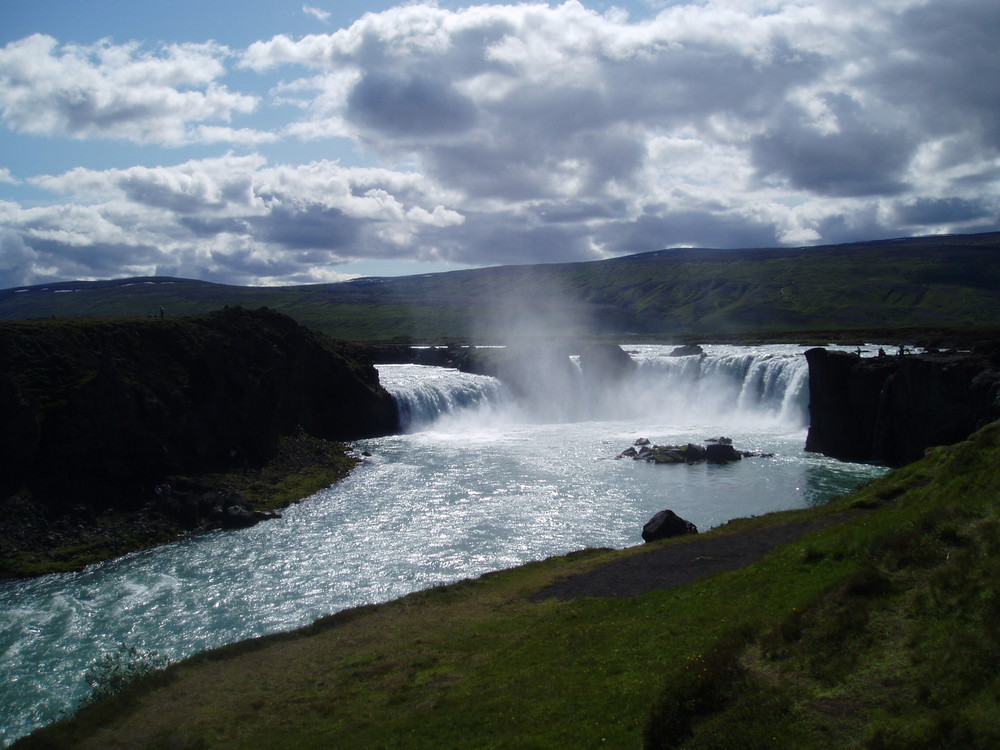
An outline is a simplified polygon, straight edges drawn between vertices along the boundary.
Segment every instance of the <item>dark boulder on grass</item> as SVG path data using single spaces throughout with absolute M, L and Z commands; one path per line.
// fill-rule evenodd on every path
M 649 542 L 682 535 L 698 533 L 698 529 L 693 523 L 678 516 L 671 510 L 667 509 L 659 512 L 643 526 L 642 537 L 645 542 Z

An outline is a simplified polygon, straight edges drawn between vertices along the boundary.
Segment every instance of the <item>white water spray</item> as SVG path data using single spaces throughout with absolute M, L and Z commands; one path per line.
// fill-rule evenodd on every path
M 612 420 L 658 420 L 670 423 L 720 421 L 736 426 L 765 423 L 790 430 L 802 429 L 807 425 L 808 367 L 801 350 L 795 347 L 707 347 L 704 356 L 669 357 L 670 347 L 636 346 L 627 349 L 637 367 L 619 379 L 595 381 L 584 376 L 576 360 L 556 373 L 538 375 L 515 397 L 505 385 L 491 377 L 412 365 L 384 365 L 379 367 L 381 382 L 396 398 L 404 431 L 415 432 L 446 422 L 451 426 L 458 420 L 481 429 L 492 424 L 529 423 L 536 424 Z

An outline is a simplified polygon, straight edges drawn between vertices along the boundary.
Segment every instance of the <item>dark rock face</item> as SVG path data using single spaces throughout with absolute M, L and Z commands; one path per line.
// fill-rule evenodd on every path
M 585 379 L 590 382 L 609 383 L 617 381 L 632 374 L 636 368 L 636 364 L 629 354 L 616 344 L 594 344 L 583 350 L 580 354 L 579 361 L 581 370 Z
M 461 354 L 463 350 L 456 346 L 452 345 L 447 347 L 436 347 L 416 348 L 412 350 L 414 355 L 412 361 L 415 364 L 419 364 L 428 366 L 449 367 L 454 367 L 456 362 Z
M 672 511 L 668 509 L 659 512 L 643 526 L 642 537 L 645 542 L 649 542 L 681 535 L 698 533 L 697 527 L 692 523 L 678 516 Z
M 805 352 L 809 364 L 810 420 L 806 449 L 846 460 L 878 462 L 898 466 L 920 459 L 928 447 L 959 442 L 986 424 L 1000 418 L 1000 372 L 993 367 L 988 358 L 972 354 L 942 354 L 860 357 L 853 353 L 815 348 Z
M 727 463 L 731 461 L 737 461 L 742 459 L 743 454 L 735 449 L 731 443 L 710 443 L 705 448 L 705 460 L 709 463 Z
M 3 481 L 8 485 L 25 483 L 46 497 L 68 492 L 72 498 L 89 497 L 106 506 L 105 493 L 148 497 L 154 483 L 164 475 L 207 472 L 257 464 L 272 455 L 279 437 L 302 431 L 320 438 L 343 440 L 393 432 L 398 426 L 394 399 L 379 385 L 375 368 L 348 348 L 273 311 L 230 308 L 203 316 L 170 319 L 60 320 L 0 324 L 0 453 L 4 458 Z
M 694 344 L 686 344 L 674 348 L 670 353 L 669 356 L 673 357 L 688 356 L 699 356 L 704 354 L 704 350 L 700 345 Z

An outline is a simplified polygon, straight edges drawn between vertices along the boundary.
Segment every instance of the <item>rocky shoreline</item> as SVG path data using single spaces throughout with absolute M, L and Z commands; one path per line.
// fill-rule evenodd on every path
M 71 569 L 166 541 L 197 529 L 243 527 L 272 516 L 282 504 L 304 497 L 342 476 L 355 461 L 339 441 L 390 433 L 399 429 L 395 401 L 380 385 L 375 368 L 359 349 L 306 329 L 287 316 L 263 308 L 253 311 L 235 307 L 200 316 L 161 319 L 45 320 L 0 323 L 0 454 L 5 464 L 0 476 L 0 576 L 31 575 Z
M 264 466 L 242 468 L 228 472 L 191 477 L 175 476 L 165 477 L 158 495 L 154 486 L 142 506 L 125 510 L 80 503 L 57 511 L 23 491 L 0 499 L 0 516 L 5 520 L 0 538 L 0 578 L 26 577 L 79 570 L 89 565 L 211 530 L 241 528 L 272 518 L 280 518 L 280 510 L 345 477 L 362 459 L 346 445 L 300 435 L 282 440 L 276 454 Z M 170 485 L 169 496 L 161 488 Z

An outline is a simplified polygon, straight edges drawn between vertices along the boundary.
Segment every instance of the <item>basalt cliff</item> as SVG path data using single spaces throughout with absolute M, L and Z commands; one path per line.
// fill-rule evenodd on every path
M 960 442 L 983 426 L 1000 418 L 1000 344 L 987 341 L 970 352 L 937 352 L 872 355 L 815 348 L 805 352 L 809 364 L 810 420 L 806 449 L 849 461 L 869 461 L 897 467 L 921 458 L 927 448 Z
M 200 316 L 171 318 L 67 319 L 0 323 L 0 499 L 9 510 L 11 497 L 29 495 L 33 508 L 52 522 L 74 507 L 131 511 L 149 503 L 166 476 L 190 477 L 263 465 L 273 456 L 284 436 L 299 435 L 336 441 L 390 433 L 398 429 L 395 401 L 380 385 L 374 365 L 355 349 L 302 326 L 286 315 L 263 308 L 254 311 L 235 306 Z

